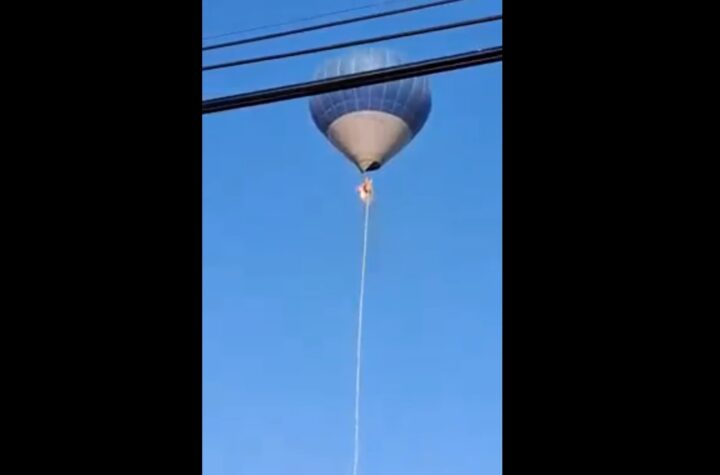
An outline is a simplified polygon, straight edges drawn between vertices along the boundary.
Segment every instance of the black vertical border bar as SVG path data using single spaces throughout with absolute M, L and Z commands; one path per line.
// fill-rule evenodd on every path
M 9 321 L 27 328 L 6 329 L 7 341 L 20 345 L 11 364 L 25 380 L 6 386 L 18 389 L 25 405 L 9 405 L 26 437 L 12 429 L 13 439 L 28 441 L 29 453 L 18 460 L 32 472 L 201 474 L 202 324 L 202 265 L 201 42 L 201 2 L 152 3 L 141 4 L 117 3 L 32 5 L 27 15 L 14 15 L 11 22 L 26 29 L 16 38 L 38 38 L 41 46 L 22 53 L 31 65 L 19 67 L 15 75 L 31 91 L 25 95 L 13 90 L 7 97 L 23 102 L 13 113 L 12 122 L 32 127 L 32 134 L 22 139 L 23 154 L 15 153 L 4 171 L 5 185 L 21 185 L 7 206 L 24 219 L 23 226 L 5 226 L 18 231 L 27 250 L 10 246 L 7 254 L 21 259 L 25 275 L 7 271 L 12 280 L 30 283 L 27 297 L 13 291 L 21 306 L 6 312 Z M 153 103 L 151 110 L 140 110 L 147 103 Z M 20 19 L 34 17 L 30 24 Z
M 555 474 L 589 473 L 604 466 L 617 471 L 612 438 L 606 435 L 613 418 L 610 401 L 617 401 L 618 387 L 607 376 L 613 347 L 608 338 L 612 326 L 618 325 L 618 309 L 607 304 L 615 298 L 612 279 L 603 274 L 602 255 L 607 255 L 607 230 L 613 230 L 613 219 L 603 208 L 612 190 L 601 185 L 611 171 L 604 165 L 614 156 L 612 120 L 602 115 L 609 89 L 603 81 L 615 65 L 610 56 L 601 54 L 600 42 L 615 52 L 618 45 L 610 41 L 613 21 L 590 5 L 503 1 L 503 470 L 509 475 L 546 471 Z M 562 45 L 562 55 L 546 55 L 547 45 Z M 600 35 L 595 22 L 602 23 L 605 33 Z

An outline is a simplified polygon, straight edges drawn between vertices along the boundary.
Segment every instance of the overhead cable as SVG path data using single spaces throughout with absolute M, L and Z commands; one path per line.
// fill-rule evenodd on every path
M 204 46 L 202 48 L 203 51 L 213 50 L 257 42 L 309 32 L 355 23 L 380 18 L 418 11 L 422 10 L 459 2 L 464 0 L 442 0 L 393 10 L 349 18 L 306 27 L 289 30 L 247 38 Z
M 314 15 L 307 17 L 298 18 L 278 23 L 268 24 L 258 26 L 241 30 L 237 30 L 221 34 L 202 37 L 203 41 L 256 31 L 291 25 L 328 17 L 335 16 L 341 14 L 394 4 L 399 3 L 406 3 L 410 0 L 389 0 L 391 1 L 378 2 L 362 5 L 355 7 L 332 11 Z
M 325 79 L 295 84 L 206 100 L 202 102 L 202 114 L 208 114 L 288 100 L 397 80 L 449 71 L 502 61 L 502 45 L 490 48 L 415 62 L 379 69 Z
M 485 23 L 502 20 L 502 15 L 493 15 L 457 22 L 444 24 L 426 28 L 379 36 L 328 45 L 283 53 L 256 57 L 240 60 L 213 64 L 201 67 L 203 71 L 222 69 L 293 57 L 333 50 L 385 41 L 454 29 Z

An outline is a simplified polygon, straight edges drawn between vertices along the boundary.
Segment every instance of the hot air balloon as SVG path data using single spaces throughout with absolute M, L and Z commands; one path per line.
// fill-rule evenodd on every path
M 310 111 L 315 124 L 334 146 L 359 168 L 362 173 L 378 169 L 392 158 L 420 132 L 428 117 L 431 107 L 431 98 L 428 80 L 424 77 L 416 77 L 313 96 L 310 101 Z M 398 53 L 386 49 L 372 48 L 353 52 L 346 56 L 328 61 L 317 71 L 316 80 L 395 66 L 404 62 Z

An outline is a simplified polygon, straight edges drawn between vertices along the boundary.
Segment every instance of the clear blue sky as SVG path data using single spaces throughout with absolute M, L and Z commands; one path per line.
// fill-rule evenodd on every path
M 203 117 L 203 475 L 350 475 L 352 464 L 355 337 L 361 244 L 362 208 L 354 190 L 361 179 L 356 169 L 329 145 L 310 120 L 307 98 Z M 365 475 L 501 475 L 501 180 L 502 64 L 495 64 L 430 76 L 434 106 L 424 130 L 388 166 L 373 174 L 377 197 L 371 218 L 365 313 L 360 474 Z M 468 0 L 457 5 L 203 55 L 206 63 L 275 52 L 420 27 L 501 12 L 500 1 Z M 204 36 L 365 4 L 373 0 L 267 0 L 254 2 L 203 0 Z M 204 74 L 203 95 L 209 97 L 308 80 L 321 61 L 346 51 L 338 51 Z M 501 23 L 384 43 L 415 60 L 501 44 Z

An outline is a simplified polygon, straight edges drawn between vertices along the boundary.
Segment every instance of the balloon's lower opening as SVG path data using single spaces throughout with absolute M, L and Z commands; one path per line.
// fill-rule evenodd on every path
M 374 161 L 367 167 L 365 171 L 373 171 L 378 169 L 381 167 L 381 163 L 376 161 Z

